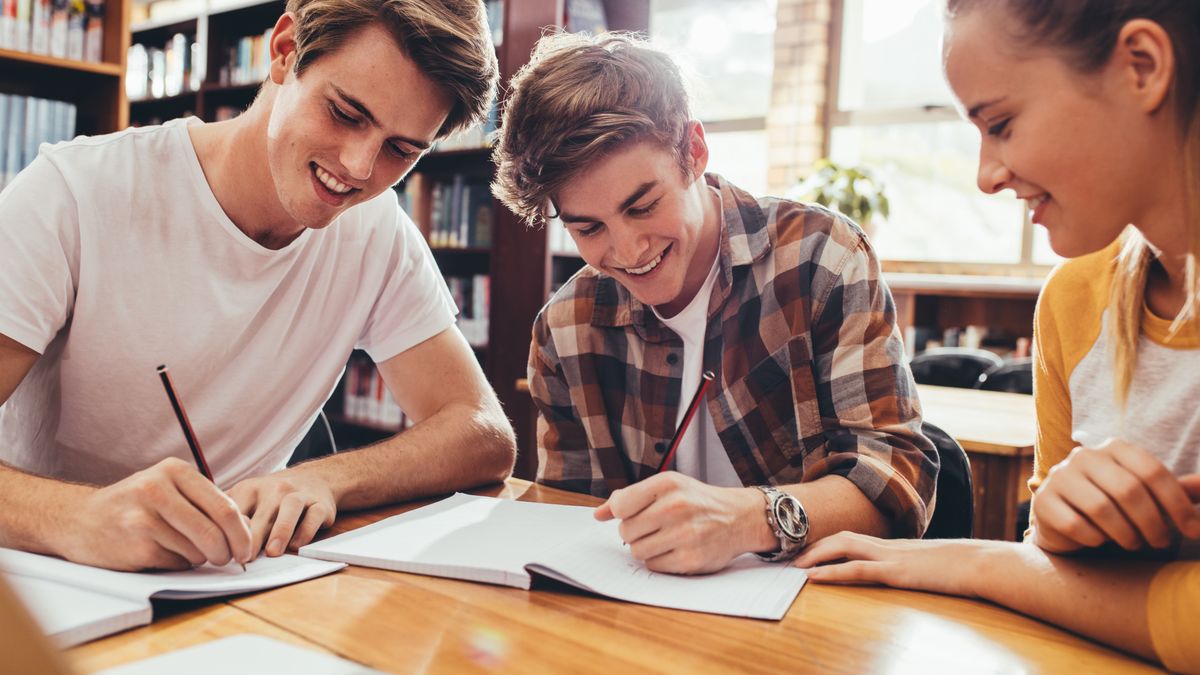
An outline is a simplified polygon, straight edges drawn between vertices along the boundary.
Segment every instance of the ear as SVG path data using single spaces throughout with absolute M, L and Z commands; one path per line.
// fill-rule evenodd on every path
M 1134 19 L 1125 24 L 1118 35 L 1117 44 L 1110 64 L 1116 67 L 1121 74 L 1121 80 L 1136 99 L 1141 110 L 1147 113 L 1158 112 L 1170 94 L 1175 77 L 1176 66 L 1171 37 L 1161 25 L 1148 19 Z
M 270 80 L 276 84 L 283 84 L 287 75 L 295 70 L 296 46 L 294 37 L 295 21 L 292 13 L 285 13 L 280 16 L 275 25 L 269 43 L 271 60 L 270 67 Z
M 688 164 L 691 171 L 691 175 L 694 180 L 702 179 L 709 159 L 709 152 L 702 123 L 697 120 L 690 120 L 687 125 L 688 147 Z

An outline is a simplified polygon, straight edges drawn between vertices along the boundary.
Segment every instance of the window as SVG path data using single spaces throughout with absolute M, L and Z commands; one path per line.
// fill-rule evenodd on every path
M 692 0 L 652 0 L 650 30 L 655 43 L 671 52 L 682 66 L 691 86 L 693 112 L 704 124 L 710 152 L 709 169 L 722 175 L 752 193 L 763 194 L 767 189 L 767 167 L 766 114 L 769 102 L 773 64 L 773 43 L 776 5 L 775 0 L 727 0 L 699 3 Z
M 941 74 L 942 1 L 936 0 L 843 0 L 842 5 L 840 47 L 832 90 L 829 147 L 832 160 L 868 167 L 886 184 L 892 215 L 876 227 L 876 243 L 882 258 L 897 261 L 986 264 L 1029 267 L 1058 261 L 1046 243 L 1045 233 L 1026 219 L 1024 205 L 1009 192 L 987 196 L 976 187 L 980 134 L 962 118 L 954 107 L 954 98 Z

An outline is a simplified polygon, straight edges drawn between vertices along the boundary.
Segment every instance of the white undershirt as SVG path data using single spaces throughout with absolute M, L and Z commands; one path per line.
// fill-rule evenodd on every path
M 707 311 L 719 268 L 719 257 L 717 255 L 701 288 L 687 306 L 675 316 L 666 318 L 654 308 L 655 315 L 667 326 L 680 336 L 683 342 L 683 367 L 680 405 L 676 421 L 676 428 L 683 421 L 690 403 L 700 383 L 703 369 L 703 351 L 707 325 Z M 675 470 L 711 485 L 726 487 L 742 487 L 742 483 L 731 463 L 718 436 L 706 406 L 702 401 L 695 416 L 681 441 L 674 458 Z

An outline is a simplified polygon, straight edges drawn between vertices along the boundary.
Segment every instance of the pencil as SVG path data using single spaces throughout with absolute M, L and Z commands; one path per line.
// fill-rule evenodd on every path
M 157 367 L 157 371 L 164 387 L 193 457 L 196 466 L 207 479 L 215 484 L 215 480 L 210 468 L 204 456 L 200 445 L 181 402 L 178 397 L 174 388 L 166 364 Z M 246 568 L 243 563 L 238 563 L 244 572 Z
M 670 463 L 690 423 L 698 409 L 708 386 L 715 377 L 714 372 L 706 370 L 702 374 L 701 381 L 687 409 L 683 418 L 672 439 L 669 449 L 663 458 L 657 470 L 658 474 L 663 472 Z

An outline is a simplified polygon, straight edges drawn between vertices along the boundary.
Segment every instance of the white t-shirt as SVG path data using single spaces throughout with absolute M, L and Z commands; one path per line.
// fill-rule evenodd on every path
M 281 469 L 335 387 L 352 348 L 363 348 L 378 362 L 392 357 L 452 326 L 456 310 L 425 242 L 390 190 L 345 212 L 326 229 L 306 231 L 282 250 L 267 250 L 248 237 L 223 212 L 206 181 L 186 128 L 194 118 L 44 147 L 39 157 L 0 194 L 0 332 L 42 355 L 0 412 L 0 460 L 22 469 L 55 478 L 106 484 L 172 456 L 192 460 L 155 368 L 165 363 L 219 485 L 226 488 L 241 479 Z
M 742 481 L 735 471 L 719 438 L 706 405 L 702 401 L 693 419 L 680 442 L 674 458 L 675 470 L 711 485 L 726 487 L 742 487 Z M 675 316 L 666 318 L 653 308 L 659 319 L 681 337 L 683 344 L 683 370 L 680 408 L 676 419 L 676 429 L 682 423 L 688 407 L 700 384 L 703 367 L 703 350 L 707 327 L 707 312 L 719 268 L 719 255 L 714 260 L 703 285 L 687 306 Z

